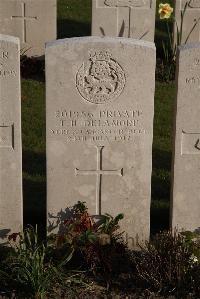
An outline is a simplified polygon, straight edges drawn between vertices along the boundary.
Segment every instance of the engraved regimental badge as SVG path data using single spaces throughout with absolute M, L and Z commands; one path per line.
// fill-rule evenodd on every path
M 76 79 L 76 85 L 78 90 L 80 94 L 83 98 L 91 103 L 98 104 L 103 104 L 111 100 L 116 98 L 120 95 L 124 88 L 125 84 L 125 74 L 122 68 L 112 57 L 111 53 L 108 51 L 90 51 L 88 61 L 84 62 L 80 68 L 77 74 Z

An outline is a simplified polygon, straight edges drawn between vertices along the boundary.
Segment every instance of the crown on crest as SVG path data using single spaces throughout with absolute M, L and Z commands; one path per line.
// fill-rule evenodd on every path
M 90 51 L 89 54 L 90 58 L 93 62 L 97 60 L 102 60 L 102 61 L 106 60 L 106 61 L 110 60 L 111 56 L 112 56 L 110 52 L 106 51 Z

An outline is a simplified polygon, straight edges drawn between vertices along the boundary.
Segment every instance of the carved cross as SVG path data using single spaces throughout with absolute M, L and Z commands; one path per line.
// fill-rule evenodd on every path
M 119 36 L 122 37 L 124 32 L 125 27 L 127 26 L 128 28 L 128 36 L 130 39 L 131 35 L 131 8 L 136 7 L 141 7 L 145 5 L 147 0 L 105 0 L 104 3 L 106 6 L 111 7 L 117 7 L 118 9 L 117 13 L 119 18 L 119 8 L 128 8 L 128 19 L 127 23 L 128 23 L 126 26 L 125 16 L 124 18 L 121 29 L 120 28 Z
M 200 133 L 187 133 L 184 131 L 182 131 L 181 142 L 181 154 L 184 155 L 198 154 L 199 156 L 200 152 Z
M 22 42 L 25 43 L 27 42 L 27 32 L 26 28 L 27 24 L 27 21 L 30 21 L 37 20 L 37 17 L 26 16 L 26 3 L 21 3 L 22 12 L 21 16 L 12 16 L 11 19 L 13 19 L 17 18 L 21 20 L 22 22 Z
M 92 170 L 80 170 L 76 168 L 75 170 L 75 174 L 76 176 L 81 175 L 96 175 L 96 213 L 97 215 L 101 215 L 101 194 L 102 180 L 102 176 L 105 175 L 112 175 L 123 176 L 123 167 L 122 169 L 114 170 L 103 170 L 102 167 L 102 153 L 104 146 L 95 146 L 97 151 L 97 165 L 96 169 Z

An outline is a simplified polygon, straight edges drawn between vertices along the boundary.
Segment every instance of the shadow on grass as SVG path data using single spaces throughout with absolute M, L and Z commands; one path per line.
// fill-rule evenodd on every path
M 164 203 L 160 200 L 153 203 L 152 202 L 151 209 L 151 235 L 152 235 L 161 231 L 169 229 L 169 228 L 170 222 L 169 224 L 170 210 L 169 203 L 164 202 Z
M 29 224 L 34 226 L 37 224 L 45 233 L 46 227 L 46 169 L 46 158 L 44 153 L 38 153 L 27 151 L 23 151 L 23 171 L 25 174 L 23 181 L 23 186 L 24 208 L 24 224 L 25 226 Z
M 24 210 L 24 224 L 25 226 L 29 224 L 34 226 L 37 224 L 42 226 L 46 225 L 46 183 L 44 182 L 34 182 L 33 180 L 29 179 L 23 179 Z
M 24 151 L 23 152 L 23 172 L 25 172 L 32 176 L 41 176 L 45 177 L 46 175 L 46 157 L 45 153 L 38 153 L 26 150 Z
M 151 185 L 152 191 L 152 198 L 163 198 L 167 200 L 165 201 L 169 201 L 170 195 L 170 180 L 171 164 L 171 160 L 172 156 L 171 152 L 162 150 L 154 149 L 153 152 L 153 164 L 152 181 Z
M 151 187 L 152 193 L 151 217 L 151 232 L 154 233 L 164 229 L 168 229 L 169 227 L 170 200 L 170 182 L 171 162 L 172 156 L 171 152 L 163 150 L 157 149 L 153 149 L 153 167 Z
M 39 58 L 41 59 L 39 59 L 35 57 L 28 57 L 25 55 L 21 57 L 20 66 L 21 74 L 22 78 L 26 79 L 30 79 L 41 82 L 45 82 L 45 59 L 44 55 Z
M 171 171 L 171 165 L 172 153 L 169 151 L 158 149 L 153 149 L 152 157 L 153 163 L 153 168 L 154 170 L 163 169 L 166 171 Z
M 63 19 L 59 19 L 57 22 L 58 39 L 74 37 L 86 36 L 90 36 L 91 34 L 91 24 L 89 23 L 83 23 L 71 20 Z
M 168 46 L 169 49 L 169 37 L 167 31 L 167 27 L 166 20 L 163 20 L 157 19 L 155 23 L 156 32 L 155 35 L 155 41 L 157 56 L 158 57 L 162 59 L 163 57 L 163 43 Z M 169 29 L 172 34 L 173 31 L 173 23 L 171 22 L 169 22 Z

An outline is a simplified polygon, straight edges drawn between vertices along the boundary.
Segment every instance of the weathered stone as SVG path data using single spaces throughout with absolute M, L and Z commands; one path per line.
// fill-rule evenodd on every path
M 19 37 L 21 42 L 21 48 L 23 53 L 26 50 L 26 55 L 31 56 L 40 56 L 44 55 L 45 42 L 50 41 L 56 39 L 56 0 L 0 0 L 0 33 Z
M 137 39 L 143 39 L 149 41 L 154 41 L 155 21 L 155 16 L 156 0 L 92 0 L 92 36 L 102 36 L 125 37 L 129 37 Z
M 48 226 L 50 230 L 55 222 L 53 216 L 65 217 L 65 207 L 74 205 L 78 200 L 86 202 L 90 213 L 97 215 L 108 213 L 116 216 L 119 213 L 124 213 L 125 218 L 122 222 L 122 230 L 126 231 L 126 238 L 133 248 L 138 237 L 140 240 L 149 238 L 151 169 L 153 122 L 154 98 L 155 47 L 153 43 L 122 38 L 112 38 L 86 37 L 60 40 L 47 44 L 46 54 L 47 104 L 46 108 L 47 118 L 47 193 Z
M 181 13 L 183 13 L 186 4 L 188 3 L 188 5 L 185 11 L 184 18 L 183 17 L 182 35 L 181 44 L 189 43 L 194 42 L 199 42 L 200 40 L 200 0 L 190 0 L 192 1 L 186 0 L 176 0 L 175 3 L 175 15 L 176 23 L 174 23 L 174 28 L 175 38 L 174 43 L 177 43 L 177 24 L 180 32 L 181 24 Z
M 200 44 L 190 44 L 180 47 L 179 56 L 177 61 L 178 65 L 177 76 L 177 102 L 175 106 L 174 137 L 174 148 L 172 170 L 173 170 L 172 185 L 171 214 L 173 227 L 177 226 L 181 229 L 188 230 L 194 230 L 200 227 L 200 161 L 200 104 L 199 99 L 200 77 Z
M 0 242 L 5 242 L 7 234 L 14 232 L 18 232 L 22 227 L 23 220 L 22 209 L 22 166 L 21 127 L 21 110 L 20 87 L 20 47 L 18 38 L 16 38 L 9 36 L 0 35 Z

